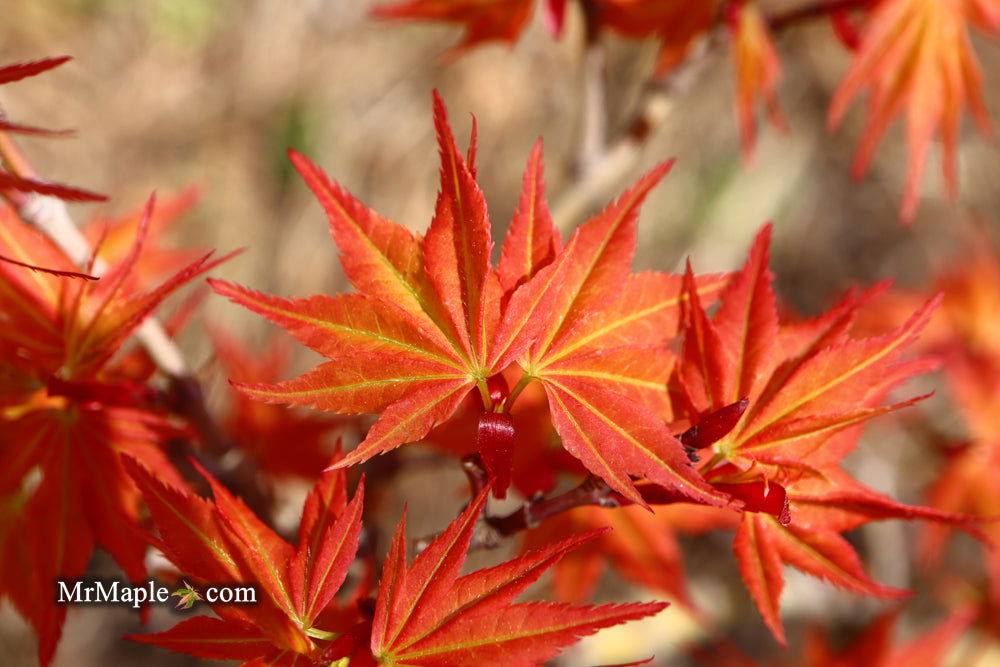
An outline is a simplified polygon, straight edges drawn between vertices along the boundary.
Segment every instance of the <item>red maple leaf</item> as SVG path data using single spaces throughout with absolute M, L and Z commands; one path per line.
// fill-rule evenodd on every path
M 230 404 L 221 422 L 233 445 L 251 458 L 268 474 L 277 477 L 292 475 L 312 479 L 322 471 L 329 461 L 336 433 L 355 426 L 350 418 L 272 405 L 253 400 L 241 393 L 230 390 Z M 232 378 L 276 381 L 286 372 L 291 360 L 291 350 L 286 339 L 272 338 L 254 351 L 223 329 L 213 328 L 208 330 L 223 373 Z
M 920 190 L 920 181 L 931 140 L 940 132 L 943 145 L 943 169 L 946 186 L 953 194 L 957 187 L 955 155 L 962 109 L 968 104 L 974 118 L 984 135 L 993 133 L 981 95 L 981 73 L 969 39 L 967 24 L 971 19 L 984 29 L 1000 30 L 995 3 L 948 0 L 885 0 L 876 4 L 866 20 L 860 45 L 853 61 L 831 103 L 829 118 L 831 126 L 838 126 L 849 104 L 865 87 L 869 88 L 868 108 L 869 119 L 854 165 L 855 175 L 860 176 L 868 169 L 881 137 L 896 115 L 905 114 L 907 140 L 910 156 L 900 215 L 904 222 L 911 222 L 916 212 Z
M 138 259 L 146 226 L 144 222 L 131 252 L 97 281 L 76 280 L 0 262 L 0 421 L 0 496 L 10 509 L 0 520 L 0 589 L 39 633 L 39 661 L 46 665 L 52 658 L 67 608 L 55 605 L 54 579 L 82 576 L 96 543 L 109 551 L 133 581 L 145 578 L 144 543 L 135 530 L 139 516 L 138 494 L 121 466 L 119 455 L 122 451 L 142 461 L 168 480 L 177 476 L 157 445 L 178 432 L 162 415 L 149 410 L 155 393 L 146 386 L 105 377 L 107 363 L 137 326 L 174 290 L 224 260 L 210 261 L 207 255 L 175 272 L 166 282 L 149 291 L 130 291 L 128 279 Z M 6 209 L 0 231 L 0 253 L 26 263 L 70 271 L 76 268 L 54 245 Z M 147 222 L 152 210 L 151 200 L 144 217 Z
M 211 486 L 215 501 L 208 502 L 180 486 L 168 484 L 143 466 L 126 459 L 126 467 L 141 490 L 159 534 L 150 541 L 187 576 L 196 582 L 231 585 L 249 584 L 256 586 L 257 604 L 212 604 L 212 609 L 220 618 L 200 616 L 182 622 L 167 631 L 128 638 L 211 659 L 238 659 L 250 664 L 296 665 L 314 664 L 307 656 L 318 658 L 336 636 L 366 635 L 367 622 L 355 604 L 340 605 L 334 598 L 348 576 L 348 569 L 354 561 L 360 535 L 363 489 L 362 485 L 349 504 L 343 472 L 330 472 L 321 477 L 306 500 L 297 543 L 294 548 L 270 529 L 207 472 L 200 471 Z
M 405 517 L 400 523 L 386 559 L 372 628 L 371 651 L 383 663 L 432 666 L 461 664 L 532 665 L 555 656 L 560 648 L 600 629 L 657 613 L 667 606 L 663 603 L 639 603 L 580 607 L 544 602 L 510 604 L 515 598 L 567 552 L 595 537 L 598 532 L 574 537 L 493 567 L 459 577 L 477 519 L 486 501 L 488 489 L 483 490 L 468 508 L 408 566 L 406 562 Z
M 657 613 L 667 605 L 655 603 L 578 607 L 546 603 L 510 603 L 566 552 L 596 535 L 592 533 L 564 541 L 497 566 L 459 577 L 476 523 L 486 501 L 488 489 L 479 494 L 472 504 L 408 566 L 405 553 L 405 517 L 400 523 L 385 562 L 373 614 L 357 604 L 360 595 L 343 604 L 334 597 L 346 579 L 357 548 L 361 527 L 362 491 L 347 505 L 343 471 L 326 472 L 307 499 L 296 548 L 284 541 L 203 470 L 214 494 L 214 503 L 163 483 L 140 465 L 129 462 L 128 468 L 141 488 L 159 533 L 153 543 L 187 575 L 199 581 L 256 584 L 262 600 L 255 606 L 212 605 L 219 618 L 195 617 L 163 632 L 129 638 L 205 658 L 243 660 L 245 664 L 304 665 L 350 657 L 352 665 L 387 664 L 437 665 L 487 663 L 499 665 L 527 665 L 556 655 L 559 649 L 601 628 Z
M 864 421 L 911 404 L 920 398 L 885 406 L 881 404 L 890 389 L 934 364 L 925 359 L 903 360 L 902 355 L 926 324 L 940 297 L 929 300 L 899 328 L 875 338 L 852 338 L 849 331 L 861 305 L 883 288 L 848 295 L 828 313 L 802 323 L 780 324 L 767 266 L 770 230 L 767 226 L 758 236 L 744 269 L 735 275 L 722 294 L 720 307 L 710 319 L 699 303 L 693 280 L 689 279 L 685 338 L 675 380 L 680 411 L 697 416 L 718 413 L 746 398 L 748 407 L 720 438 L 713 432 L 711 446 L 703 450 L 700 471 L 706 479 L 747 503 L 734 544 L 742 575 L 770 630 L 784 643 L 779 608 L 784 563 L 860 593 L 892 597 L 906 594 L 877 584 L 867 576 L 855 551 L 840 534 L 875 519 L 920 518 L 952 523 L 974 531 L 970 517 L 900 504 L 854 481 L 838 465 L 854 447 Z
M 629 476 L 642 476 L 702 502 L 725 505 L 729 497 L 712 489 L 693 472 L 682 446 L 669 432 L 662 418 L 671 410 L 665 387 L 673 357 L 662 345 L 676 332 L 681 298 L 681 277 L 651 272 L 632 275 L 629 266 L 635 249 L 638 208 L 648 192 L 669 169 L 669 163 L 658 166 L 616 202 L 578 229 L 563 248 L 544 203 L 540 146 L 533 152 L 525 176 L 525 192 L 505 242 L 497 270 L 490 265 L 491 236 L 484 198 L 474 179 L 474 164 L 458 152 L 440 98 L 435 98 L 435 119 L 442 156 L 442 185 L 432 225 L 422 240 L 363 206 L 297 153 L 292 158 L 326 209 L 346 273 L 359 293 L 284 300 L 220 281 L 211 282 L 218 292 L 272 320 L 331 360 L 301 378 L 277 384 L 240 384 L 236 386 L 258 400 L 315 407 L 347 414 L 381 413 L 362 444 L 337 464 L 345 467 L 425 436 L 432 427 L 448 419 L 471 389 L 477 388 L 485 414 L 507 412 L 525 385 L 537 379 L 546 390 L 553 422 L 565 448 L 622 494 L 644 505 Z M 488 383 L 514 362 L 524 371 L 508 397 L 502 387 L 495 396 Z M 710 297 L 726 282 L 722 276 L 705 276 L 695 290 Z M 510 466 L 509 456 L 496 458 L 496 465 Z

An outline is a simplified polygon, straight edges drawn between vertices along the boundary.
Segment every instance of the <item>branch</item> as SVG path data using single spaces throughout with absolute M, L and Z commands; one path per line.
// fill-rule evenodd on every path
M 578 507 L 591 505 L 608 508 L 616 508 L 632 503 L 613 490 L 600 478 L 590 475 L 576 487 L 565 492 L 548 498 L 535 498 L 530 500 L 517 510 L 503 517 L 487 517 L 483 520 L 491 529 L 481 543 L 477 544 L 474 536 L 472 548 L 494 548 L 501 539 L 537 526 L 541 521 Z M 496 542 L 488 541 L 495 537 Z
M 559 230 L 568 231 L 592 208 L 606 200 L 625 175 L 636 164 L 641 149 L 648 137 L 668 119 L 676 107 L 676 97 L 690 89 L 714 61 L 719 46 L 726 41 L 725 28 L 715 27 L 695 46 L 687 59 L 665 76 L 651 82 L 638 111 L 625 132 L 594 159 L 589 161 L 577 180 L 560 197 L 553 207 L 553 218 Z M 593 63 L 588 63 L 589 81 L 593 78 Z M 585 114 L 596 115 L 585 110 Z M 588 105 L 594 102 L 588 98 Z
M 861 9 L 871 4 L 872 0 L 823 0 L 811 4 L 800 6 L 771 16 L 768 20 L 768 24 L 772 31 L 778 31 L 800 22 L 815 18 L 821 18 L 835 12 Z
M 585 45 L 581 102 L 582 114 L 582 129 L 576 167 L 578 175 L 585 176 L 595 169 L 604 155 L 607 148 L 607 102 L 606 79 L 606 55 L 603 43 L 599 38 L 598 24 L 596 18 L 596 9 L 590 1 L 584 0 L 582 7 L 585 19 Z

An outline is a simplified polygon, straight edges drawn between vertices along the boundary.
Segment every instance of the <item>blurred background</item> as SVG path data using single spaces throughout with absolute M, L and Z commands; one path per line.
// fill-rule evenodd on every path
M 73 62 L 39 78 L 4 87 L 0 102 L 11 118 L 47 127 L 76 129 L 72 139 L 21 141 L 40 175 L 112 195 L 109 205 L 71 207 L 76 219 L 135 210 L 155 190 L 163 197 L 194 183 L 202 194 L 200 202 L 167 236 L 174 245 L 246 251 L 213 274 L 279 295 L 334 293 L 346 287 L 321 209 L 289 165 L 284 151 L 291 146 L 307 154 L 371 208 L 420 232 L 430 221 L 436 195 L 438 165 L 431 118 L 431 89 L 440 90 L 462 145 L 475 114 L 480 129 L 479 176 L 497 235 L 503 232 L 516 205 L 526 158 L 537 137 L 544 138 L 549 200 L 555 209 L 574 187 L 582 122 L 583 22 L 572 2 L 565 33 L 555 41 L 535 15 L 517 45 L 483 45 L 454 60 L 443 54 L 460 40 L 460 29 L 440 24 L 371 20 L 369 0 L 37 0 L 5 1 L 0 22 L 0 63 L 70 54 Z M 936 145 L 925 172 L 922 200 L 913 227 L 901 227 L 898 217 L 906 159 L 902 127 L 892 126 L 867 177 L 855 182 L 849 171 L 864 119 L 863 104 L 855 104 L 839 132 L 828 132 L 825 110 L 851 55 L 837 43 L 827 22 L 820 20 L 784 32 L 777 43 L 785 67 L 778 97 L 790 127 L 786 133 L 762 125 L 754 165 L 741 162 L 732 69 L 725 47 L 708 54 L 697 78 L 671 95 L 669 113 L 599 206 L 663 158 L 677 157 L 676 167 L 643 207 L 636 268 L 676 269 L 689 256 L 698 272 L 736 269 L 761 223 L 775 221 L 774 268 L 779 292 L 796 313 L 818 314 L 847 287 L 892 277 L 900 286 L 925 287 L 938 269 L 960 255 L 962 232 L 975 220 L 1000 223 L 1000 149 L 967 124 L 959 140 L 960 192 L 956 202 L 945 197 Z M 72 611 L 57 659 L 57 665 L 196 664 L 195 660 L 116 640 L 139 629 L 132 615 L 120 610 Z M 904 501 L 919 501 L 922 487 L 933 475 L 925 456 L 900 439 L 891 425 L 869 427 L 860 479 Z M 691 630 L 690 620 L 669 611 L 647 622 L 603 633 L 571 655 L 565 664 L 591 664 L 635 657 L 635 646 L 649 646 L 665 664 L 686 664 L 676 649 Z M 657 44 L 608 36 L 608 129 L 613 139 L 637 111 L 655 62 Z M 879 607 L 790 573 L 784 618 L 791 629 L 812 619 Z M 895 524 L 875 527 L 886 549 L 868 549 L 875 579 L 894 584 L 914 529 Z M 7 605 L 0 616 L 0 663 L 27 666 L 34 660 L 34 638 Z M 259 345 L 270 332 L 263 320 L 214 296 L 206 301 L 204 321 L 224 324 Z M 765 636 L 744 591 L 721 594 L 722 585 L 706 575 L 700 593 L 718 595 L 719 618 L 737 619 L 744 632 Z M 1000 115 L 1000 47 L 976 36 L 974 42 L 984 73 L 986 104 L 995 122 Z M 207 377 L 215 377 L 204 332 L 198 324 L 182 334 L 181 344 Z M 440 527 L 456 507 L 442 499 L 439 514 L 427 511 L 413 533 Z M 620 585 L 601 592 L 622 598 L 655 597 Z M 418 473 L 403 486 L 410 494 L 431 483 Z M 153 629 L 170 625 L 173 616 L 157 609 Z M 315 361 L 302 352 L 294 370 L 305 370 Z M 731 561 L 729 542 L 718 541 L 719 557 Z M 449 472 L 458 492 L 462 475 Z

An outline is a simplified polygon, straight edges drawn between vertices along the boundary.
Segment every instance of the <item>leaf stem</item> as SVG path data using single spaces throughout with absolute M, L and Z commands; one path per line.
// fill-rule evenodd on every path
M 341 636 L 341 633 L 330 632 L 321 630 L 314 627 L 312 627 L 305 630 L 306 635 L 313 638 L 327 641 L 336 639 Z
M 476 385 L 479 390 L 484 410 L 488 412 L 493 411 L 493 402 L 488 385 L 485 379 L 480 379 Z
M 702 475 L 706 474 L 710 471 L 726 458 L 725 454 L 721 452 L 716 452 L 710 460 L 704 465 L 700 467 L 700 471 Z
M 536 378 L 528 373 L 524 373 L 517 383 L 499 407 L 498 411 L 500 412 L 509 413 L 512 408 L 514 403 L 523 390 L 527 387 L 530 382 Z

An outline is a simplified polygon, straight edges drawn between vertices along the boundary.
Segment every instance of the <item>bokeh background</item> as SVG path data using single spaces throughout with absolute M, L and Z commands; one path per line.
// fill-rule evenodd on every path
M 131 211 L 154 190 L 163 196 L 195 183 L 203 194 L 198 208 L 179 222 L 169 238 L 177 245 L 247 251 L 213 273 L 282 296 L 333 293 L 346 288 L 323 214 L 284 157 L 289 145 L 308 154 L 370 207 L 419 231 L 426 228 L 434 206 L 438 165 L 431 118 L 431 89 L 440 90 L 462 143 L 475 113 L 480 128 L 479 175 L 497 234 L 502 233 L 516 204 L 524 162 L 535 139 L 544 137 L 549 198 L 556 209 L 577 178 L 576 159 L 582 123 L 582 19 L 571 9 L 565 35 L 554 41 L 536 15 L 518 44 L 482 46 L 455 60 L 443 56 L 461 31 L 444 25 L 377 21 L 369 17 L 370 0 L 2 0 L 0 8 L 0 63 L 71 54 L 75 61 L 49 74 L 4 88 L 0 103 L 12 118 L 77 131 L 71 139 L 21 142 L 41 175 L 113 195 L 109 205 L 71 207 L 76 219 Z M 778 41 L 785 69 L 778 96 L 790 126 L 786 132 L 763 128 L 753 166 L 741 162 L 733 96 L 734 82 L 726 48 L 709 54 L 697 77 L 671 95 L 669 116 L 648 138 L 634 164 L 607 193 L 594 193 L 595 209 L 656 162 L 676 156 L 677 164 L 643 209 L 637 268 L 675 269 L 689 256 L 699 272 L 739 267 L 753 234 L 767 220 L 777 225 L 773 264 L 779 292 L 797 313 L 818 313 L 846 287 L 893 277 L 902 286 L 924 286 L 935 269 L 960 257 L 962 232 L 973 221 L 1000 222 L 1000 149 L 967 126 L 960 139 L 960 193 L 956 202 L 944 196 L 936 150 L 928 165 L 919 211 L 912 227 L 902 228 L 897 217 L 906 158 L 901 126 L 891 128 L 866 179 L 854 181 L 849 169 L 865 115 L 857 104 L 838 133 L 828 132 L 825 108 L 850 59 L 823 20 L 785 32 Z M 71 612 L 57 665 L 196 664 L 195 660 L 117 641 L 119 635 L 139 630 L 132 614 L 118 610 Z M 870 427 L 855 466 L 862 481 L 906 501 L 916 501 L 933 472 L 933 459 L 889 425 Z M 649 646 L 664 664 L 685 664 L 677 649 L 692 628 L 681 612 L 668 611 L 650 622 L 603 634 L 570 656 L 566 665 L 634 658 L 635 646 Z M 608 37 L 608 127 L 613 138 L 635 113 L 654 65 L 657 44 Z M 849 618 L 878 606 L 791 574 L 784 612 L 791 628 L 815 618 Z M 905 562 L 913 528 L 894 524 L 877 526 L 862 536 L 876 580 L 907 585 Z M 745 592 L 708 570 L 694 586 L 738 632 L 765 637 Z M 0 616 L 0 664 L 33 665 L 35 640 L 7 605 Z M 223 323 L 257 344 L 269 334 L 264 321 L 214 296 L 206 301 L 204 321 Z M 1000 47 L 977 37 L 974 42 L 984 70 L 986 104 L 995 121 L 1000 115 Z M 180 343 L 208 379 L 215 376 L 201 321 L 183 335 Z M 436 512 L 427 504 L 414 532 L 441 526 L 457 505 L 443 500 Z M 404 482 L 401 495 L 417 496 L 439 479 L 423 470 Z M 653 597 L 618 584 L 601 591 L 613 597 Z M 734 577 L 729 542 L 724 538 L 712 544 Z M 167 626 L 172 616 L 158 609 L 151 623 Z M 443 473 L 460 491 L 461 475 Z M 313 361 L 303 352 L 297 363 L 302 370 Z M 114 571 L 98 557 L 95 570 Z

